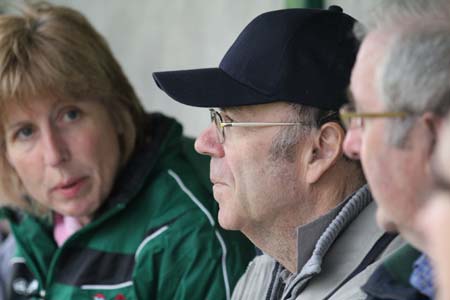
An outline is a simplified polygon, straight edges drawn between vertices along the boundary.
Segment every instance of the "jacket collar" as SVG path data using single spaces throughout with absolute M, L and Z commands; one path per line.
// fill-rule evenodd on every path
M 320 273 L 322 269 L 327 269 L 330 256 L 334 253 L 329 253 L 330 247 L 335 244 L 332 249 L 344 246 L 348 247 L 346 240 L 342 246 L 341 241 L 346 237 L 341 234 L 348 225 L 358 218 L 358 220 L 362 218 L 363 222 L 367 222 L 367 218 L 373 218 L 372 209 L 367 213 L 371 216 L 363 216 L 359 218 L 359 214 L 365 214 L 365 208 L 369 206 L 372 201 L 372 197 L 367 185 L 365 185 L 351 195 L 337 215 L 327 227 L 317 242 L 313 251 L 312 255 L 301 270 L 296 274 L 290 278 L 286 285 L 283 295 L 283 299 L 290 299 L 291 296 L 300 294 L 310 279 L 314 276 Z M 360 255 L 362 260 L 366 253 L 362 247 L 358 246 L 359 253 L 355 253 L 347 250 L 347 254 L 353 256 L 350 258 L 340 257 L 340 261 L 344 261 L 358 260 Z M 352 271 L 341 268 L 341 273 L 346 274 Z M 351 234 L 351 242 L 355 242 L 355 236 Z M 373 243 L 371 242 L 366 244 L 369 250 Z M 379 238 L 378 234 L 374 236 L 375 241 Z M 335 241 L 340 234 L 339 240 L 336 245 Z M 375 228 L 377 226 L 370 226 Z M 333 263 L 336 264 L 335 260 Z
M 413 287 L 409 284 L 409 278 L 413 268 L 413 263 L 421 254 L 420 252 L 409 245 L 405 245 L 393 254 L 380 266 L 376 270 L 371 276 L 365 285 L 361 286 L 363 291 L 374 299 L 410 300 L 423 300 L 428 298 L 420 293 Z
M 131 157 L 123 169 L 119 171 L 119 175 L 115 182 L 114 187 L 108 199 L 101 208 L 97 211 L 96 216 L 100 215 L 111 208 L 120 205 L 125 205 L 139 193 L 152 172 L 155 168 L 158 161 L 171 138 L 177 140 L 181 137 L 181 126 L 175 120 L 166 117 L 160 114 L 148 114 L 146 120 L 144 140 L 135 150 Z
M 350 198 L 342 202 L 334 208 L 324 215 L 309 223 L 301 226 L 297 228 L 297 270 L 301 270 L 305 265 L 312 254 L 316 244 L 319 239 L 333 220 L 335 219 L 339 212 L 345 204 Z

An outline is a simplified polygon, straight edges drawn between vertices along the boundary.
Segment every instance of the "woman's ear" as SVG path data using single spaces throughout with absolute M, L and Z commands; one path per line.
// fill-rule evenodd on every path
M 320 127 L 314 135 L 312 143 L 311 152 L 308 157 L 306 173 L 306 181 L 311 184 L 319 181 L 324 173 L 328 171 L 343 154 L 343 147 L 342 147 L 345 136 L 345 131 L 337 122 L 327 122 Z

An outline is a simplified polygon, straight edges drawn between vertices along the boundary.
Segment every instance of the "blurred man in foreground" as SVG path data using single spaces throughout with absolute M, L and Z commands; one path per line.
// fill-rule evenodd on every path
M 372 14 L 362 37 L 362 44 L 352 73 L 350 89 L 353 101 L 341 110 L 341 116 L 349 127 L 343 149 L 350 157 L 361 160 L 369 185 L 378 204 L 377 219 L 379 225 L 389 231 L 397 231 L 413 245 L 402 248 L 379 268 L 363 288 L 371 299 L 433 299 L 435 292 L 432 280 L 432 271 L 427 256 L 423 254 L 425 242 L 416 225 L 415 218 L 426 201 L 433 186 L 433 178 L 430 173 L 431 159 L 438 138 L 437 131 L 443 116 L 450 106 L 450 33 L 447 14 L 447 3 L 438 1 L 413 0 L 409 1 L 386 1 Z
M 432 261 L 433 268 L 435 271 L 435 281 L 438 294 L 438 299 L 442 300 L 446 299 L 450 299 L 450 258 L 449 256 L 450 250 L 450 160 L 448 155 L 450 152 L 450 116 L 448 115 L 444 124 L 439 131 L 439 142 L 437 145 L 432 166 L 432 172 L 435 183 L 435 190 L 432 199 L 425 209 L 420 214 L 418 220 L 418 225 L 422 232 L 425 239 L 425 250 L 429 255 Z

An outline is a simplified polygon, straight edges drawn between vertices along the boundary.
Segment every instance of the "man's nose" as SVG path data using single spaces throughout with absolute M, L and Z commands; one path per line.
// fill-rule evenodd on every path
M 224 155 L 223 145 L 219 142 L 217 134 L 216 129 L 212 123 L 211 125 L 204 130 L 195 141 L 195 149 L 198 153 L 206 155 L 213 157 L 223 157 Z
M 353 129 L 351 128 L 347 131 L 343 145 L 343 148 L 345 153 L 349 158 L 354 159 L 360 159 L 361 141 L 361 134 L 360 129 L 355 128 Z

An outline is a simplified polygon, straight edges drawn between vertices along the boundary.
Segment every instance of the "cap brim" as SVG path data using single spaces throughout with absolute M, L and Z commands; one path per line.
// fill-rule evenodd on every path
M 232 78 L 219 68 L 206 68 L 200 69 L 175 71 L 157 72 L 153 73 L 153 77 L 158 87 L 169 95 L 173 99 L 184 104 L 200 107 L 224 107 L 248 105 L 259 104 L 271 102 L 270 97 L 262 94 L 240 83 Z

